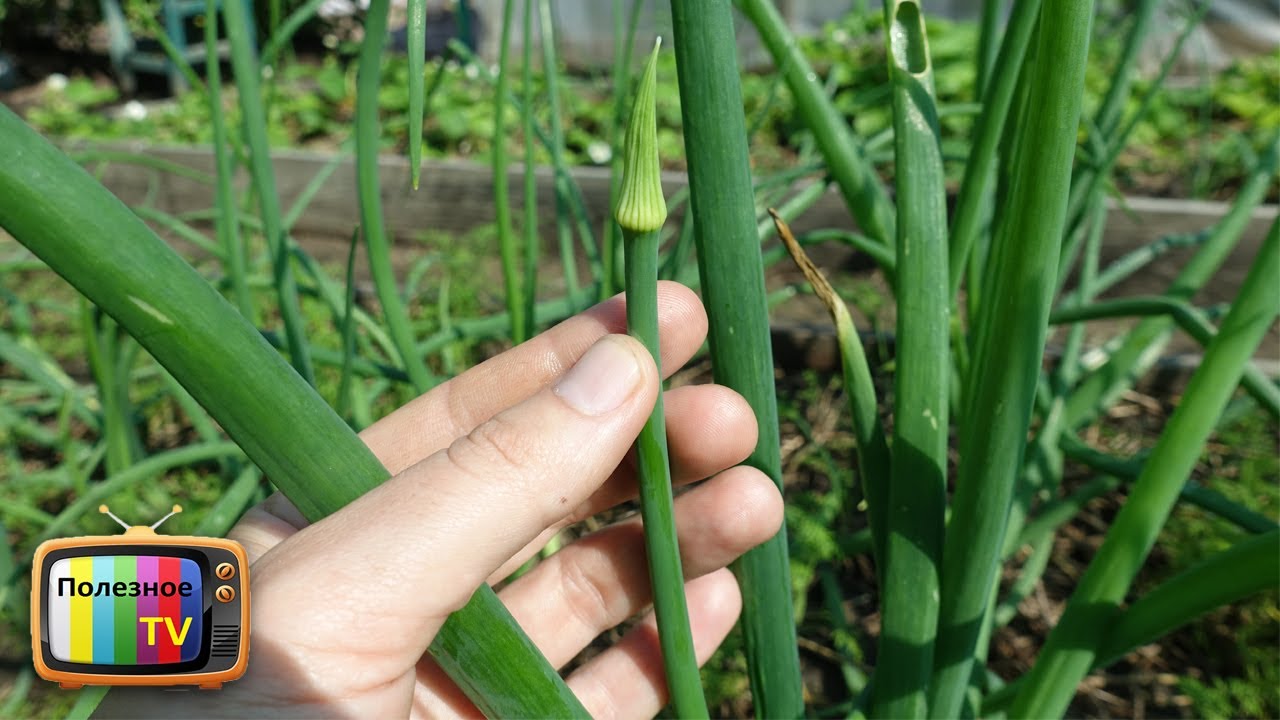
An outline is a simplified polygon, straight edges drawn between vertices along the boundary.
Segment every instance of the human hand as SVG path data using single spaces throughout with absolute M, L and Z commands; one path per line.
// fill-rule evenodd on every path
M 252 564 L 252 650 L 247 674 L 221 691 L 177 694 L 146 687 L 114 690 L 99 711 L 105 716 L 473 717 L 479 713 L 425 652 L 442 624 L 483 583 L 497 583 L 518 568 L 562 528 L 635 496 L 636 482 L 629 449 L 651 410 L 660 387 L 654 364 L 641 344 L 625 336 L 624 300 L 618 296 L 418 397 L 361 434 L 393 477 L 332 516 L 311 525 L 279 494 L 250 510 L 228 536 L 244 544 Z M 699 663 L 705 662 L 736 621 L 742 599 L 726 564 L 775 533 L 782 522 L 782 499 L 770 479 L 752 467 L 736 466 L 756 445 L 756 424 L 746 401 L 725 387 L 707 385 L 676 388 L 664 396 L 674 482 L 711 479 L 676 498 L 675 508 L 692 630 Z M 503 589 L 498 595 L 553 666 L 562 667 L 600 634 L 644 610 L 651 598 L 640 520 L 631 518 L 570 544 Z M 621 640 L 571 673 L 566 682 L 594 717 L 647 718 L 659 712 L 667 697 L 654 619 L 651 612 Z M 706 316 L 695 294 L 675 283 L 660 283 L 658 300 L 663 369 L 669 374 L 687 362 L 706 337 Z

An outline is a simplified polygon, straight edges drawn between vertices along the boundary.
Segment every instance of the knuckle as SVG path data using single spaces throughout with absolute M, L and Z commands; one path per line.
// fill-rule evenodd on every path
M 528 440 L 527 436 L 500 414 L 476 426 L 472 431 L 455 442 L 447 451 L 450 462 L 459 470 L 475 476 L 490 477 L 497 471 L 511 473 L 511 479 L 519 480 L 536 462 L 538 455 L 536 446 Z
M 595 577 L 586 560 L 578 553 L 564 553 L 560 565 L 560 591 L 564 605 L 569 611 L 572 617 L 594 636 L 614 625 L 612 621 L 612 602 L 606 591 L 606 584 Z
M 583 702 L 584 706 L 588 707 L 594 720 L 617 720 L 621 715 L 620 711 L 621 705 L 613 687 L 602 678 L 598 672 L 588 672 L 576 676 L 575 692 Z

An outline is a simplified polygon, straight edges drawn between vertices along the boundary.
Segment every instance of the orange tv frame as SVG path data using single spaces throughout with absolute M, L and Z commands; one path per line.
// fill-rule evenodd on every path
M 243 548 L 234 541 L 206 537 L 157 535 L 151 528 L 138 525 L 117 536 L 88 536 L 45 541 L 36 551 L 33 563 L 31 628 L 34 663 L 38 675 L 69 689 L 90 685 L 194 685 L 207 690 L 239 678 L 246 670 L 249 645 L 249 564 Z

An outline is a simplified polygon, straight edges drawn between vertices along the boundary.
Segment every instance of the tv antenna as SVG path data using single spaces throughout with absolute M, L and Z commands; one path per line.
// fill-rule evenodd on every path
M 109 510 L 107 504 L 103 504 L 99 506 L 99 513 L 108 515 L 125 529 L 126 534 L 139 534 L 148 533 L 155 534 L 154 530 L 167 519 L 183 511 L 182 507 L 176 504 L 172 507 L 172 511 L 150 526 L 131 526 L 127 524 Z

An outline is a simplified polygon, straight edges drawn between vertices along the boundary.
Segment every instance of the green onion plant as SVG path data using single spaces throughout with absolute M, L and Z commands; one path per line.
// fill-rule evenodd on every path
M 878 648 L 878 665 L 882 670 L 873 689 L 873 715 L 885 717 L 918 717 L 925 714 L 925 693 L 933 668 L 938 618 L 939 584 L 945 501 L 948 427 L 949 337 L 949 303 L 946 297 L 947 254 L 943 173 L 930 59 L 921 9 L 916 2 L 890 2 L 884 6 L 893 101 L 897 203 L 896 268 L 898 301 L 897 332 L 898 351 L 894 382 L 894 417 L 889 484 L 885 506 L 883 561 L 888 571 L 880 575 L 884 622 Z
M 1092 0 L 1025 0 L 983 0 L 973 55 L 974 95 L 961 106 L 938 106 L 925 5 L 915 0 L 887 0 L 864 41 L 883 44 L 887 84 L 869 94 L 892 111 L 892 127 L 865 138 L 846 119 L 841 76 L 810 59 L 772 0 L 672 0 L 670 6 L 689 189 L 664 197 L 655 133 L 657 46 L 636 81 L 630 55 L 646 3 L 613 2 L 615 55 L 604 120 L 612 147 L 609 223 L 598 228 L 566 161 L 565 86 L 551 0 L 503 1 L 496 73 L 476 57 L 468 32 L 448 50 L 492 89 L 492 177 L 504 307 L 465 313 L 445 268 L 462 261 L 462 243 L 421 253 L 408 273 L 397 273 L 382 202 L 379 112 L 390 2 L 371 2 L 356 67 L 357 96 L 351 140 L 284 210 L 267 141 L 271 86 L 262 82 L 322 4 L 313 0 L 293 6 L 270 2 L 260 58 L 241 2 L 211 4 L 204 18 L 207 41 L 227 32 L 239 112 L 229 112 L 213 42 L 201 77 L 163 36 L 160 42 L 210 110 L 212 174 L 111 148 L 62 151 L 0 107 L 0 227 L 26 248 L 0 258 L 0 280 L 53 269 L 83 295 L 79 302 L 33 299 L 0 283 L 0 429 L 6 470 L 23 466 L 9 446 L 32 448 L 58 464 L 6 478 L 0 510 L 0 623 L 27 613 L 18 583 L 28 545 L 77 530 L 98 502 L 125 492 L 172 504 L 162 477 L 187 472 L 219 490 L 197 532 L 221 533 L 276 488 L 313 521 L 337 511 L 388 476 L 354 431 L 467 366 L 465 349 L 493 341 L 517 343 L 625 286 L 628 329 L 658 361 L 657 278 L 676 279 L 699 291 L 709 318 L 708 354 L 714 379 L 743 395 L 756 417 L 759 441 L 746 461 L 785 489 L 769 310 L 810 286 L 832 316 L 855 449 L 846 461 L 833 446 L 813 448 L 835 472 L 822 519 L 836 535 L 817 568 L 791 564 L 806 539 L 794 495 L 785 528 L 733 564 L 743 598 L 740 642 L 755 717 L 1064 717 L 1083 678 L 1211 610 L 1278 586 L 1280 527 L 1273 516 L 1189 479 L 1213 431 L 1246 414 L 1280 417 L 1280 387 L 1252 356 L 1280 312 L 1280 222 L 1273 223 L 1232 303 L 1206 308 L 1196 300 L 1234 252 L 1280 171 L 1280 133 L 1264 145 L 1221 220 L 1206 228 L 1188 227 L 1104 263 L 1114 164 L 1157 102 L 1177 52 L 1208 10 L 1202 2 L 1180 19 L 1177 42 L 1138 97 L 1138 54 L 1159 15 L 1155 0 L 1142 0 L 1121 35 L 1120 56 L 1097 105 L 1083 101 L 1096 7 Z M 486 585 L 442 627 L 430 654 L 487 717 L 586 717 L 586 710 Z M 711 711 L 693 651 L 674 521 L 664 408 L 660 396 L 637 442 L 638 491 L 672 715 L 705 718 Z M 1028 673 L 1002 682 L 987 668 L 991 640 L 1043 583 L 1059 533 L 1100 496 L 1127 494 Z M 1122 396 L 1147 376 L 1178 329 L 1198 344 L 1204 356 L 1151 449 L 1126 456 L 1090 444 Z M 359 203 L 343 267 L 334 273 L 296 242 L 294 225 L 354 151 Z M 1134 581 L 1179 503 L 1213 515 L 1234 533 L 1223 549 L 1149 587 Z M 810 260 L 806 247 L 841 244 L 870 259 L 894 303 L 894 321 L 871 351 L 834 269 Z M 417 189 L 436 82 L 425 61 L 426 2 L 408 2 L 407 187 Z M 831 631 L 845 695 L 817 708 L 803 680 L 797 626 Z M 759 116 L 745 117 L 733 7 L 758 34 L 775 72 Z M 795 167 L 752 174 L 750 131 L 783 106 L 795 114 Z M 127 207 L 98 182 L 112 164 L 140 166 L 157 178 L 144 199 Z M 160 178 L 176 174 L 207 189 L 211 206 L 189 214 L 156 207 Z M 48 315 L 62 318 L 87 362 L 84 379 L 62 367 L 68 352 L 43 347 L 37 334 Z M 1160 262 L 1180 265 L 1163 294 L 1116 297 L 1123 282 Z M 176 447 L 149 443 L 147 419 L 157 408 L 185 419 L 192 432 Z M 826 196 L 844 203 L 855 226 L 791 231 Z M 877 598 L 881 629 L 867 634 L 843 614 L 853 595 Z M 510 135 L 523 141 L 522 218 L 511 218 Z M 536 163 L 549 158 L 555 218 L 538 218 Z M 769 291 L 765 269 L 790 255 L 806 280 Z M 540 227 L 554 228 L 561 283 L 539 265 Z M 972 114 L 968 142 L 943 148 L 939 123 Z M 366 309 L 354 260 L 364 250 L 379 311 Z M 874 587 L 850 587 L 841 572 L 867 555 Z M 0 714 L 18 713 L 32 682 L 21 673 Z M 209 257 L 192 265 L 154 231 L 186 241 Z M 1101 319 L 1126 321 L 1100 343 L 1085 325 Z M 87 717 L 102 695 L 80 694 L 71 714 Z M 542 83 L 535 77 L 534 22 L 540 27 Z M 511 54 L 517 21 L 524 53 Z

